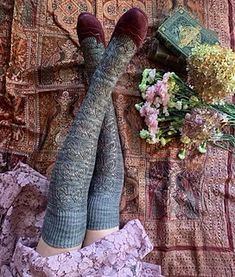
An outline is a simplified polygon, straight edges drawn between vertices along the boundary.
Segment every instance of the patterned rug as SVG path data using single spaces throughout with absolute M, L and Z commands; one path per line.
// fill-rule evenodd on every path
M 125 186 L 121 203 L 122 223 L 138 217 L 143 224 L 155 247 L 153 252 L 147 257 L 147 261 L 162 265 L 162 275 L 169 276 L 235 276 L 235 268 L 234 242 L 235 236 L 235 187 L 234 176 L 235 164 L 231 155 L 224 151 L 211 148 L 206 156 L 192 155 L 183 162 L 176 159 L 177 145 L 172 143 L 168 149 L 160 150 L 153 146 L 148 146 L 138 138 L 138 133 L 144 124 L 133 107 L 139 100 L 138 84 L 143 68 L 158 66 L 147 60 L 146 53 L 157 24 L 162 20 L 177 6 L 184 5 L 206 26 L 217 32 L 223 45 L 231 47 L 235 50 L 234 30 L 235 22 L 235 0 L 134 0 L 130 1 L 120 0 L 2 0 L 0 4 L 0 172 L 11 169 L 20 161 L 28 163 L 41 173 L 49 177 L 58 148 L 61 144 L 85 94 L 87 87 L 84 76 L 83 60 L 76 36 L 76 17 L 83 11 L 93 12 L 102 23 L 108 40 L 121 13 L 136 5 L 147 13 L 150 25 L 148 38 L 144 47 L 133 59 L 126 72 L 120 80 L 113 95 L 125 161 Z

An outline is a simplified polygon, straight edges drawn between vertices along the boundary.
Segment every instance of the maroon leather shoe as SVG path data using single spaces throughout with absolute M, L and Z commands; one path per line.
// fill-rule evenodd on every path
M 116 26 L 113 34 L 112 37 L 116 37 L 122 35 L 126 35 L 132 39 L 138 48 L 139 47 L 143 44 L 143 43 L 147 33 L 148 27 L 148 19 L 146 15 L 143 11 L 138 8 L 132 8 L 122 15 L 118 22 Z
M 91 37 L 95 37 L 98 43 L 103 43 L 105 46 L 105 37 L 103 29 L 101 24 L 95 16 L 87 12 L 84 12 L 79 15 L 77 25 L 77 33 L 80 45 L 85 38 Z

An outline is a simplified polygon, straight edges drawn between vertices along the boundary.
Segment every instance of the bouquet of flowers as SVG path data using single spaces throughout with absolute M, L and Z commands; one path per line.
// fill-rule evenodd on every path
M 200 153 L 206 153 L 208 144 L 211 143 L 222 148 L 229 149 L 228 142 L 235 146 L 235 137 L 231 135 L 226 127 L 235 125 L 235 105 L 225 101 L 225 97 L 233 95 L 235 88 L 235 54 L 231 49 L 227 49 L 217 45 L 199 45 L 194 48 L 191 56 L 187 59 L 188 82 L 185 82 L 173 72 L 164 73 L 155 69 L 144 69 L 142 76 L 142 80 L 139 87 L 143 101 L 135 105 L 140 114 L 144 118 L 147 128 L 140 131 L 140 137 L 150 144 L 158 144 L 163 147 L 176 138 L 180 140 L 182 147 L 178 154 L 179 159 L 184 159 L 189 151 L 197 148 Z

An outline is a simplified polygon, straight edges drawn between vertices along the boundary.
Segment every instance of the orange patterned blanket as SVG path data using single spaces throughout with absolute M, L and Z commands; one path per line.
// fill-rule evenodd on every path
M 143 224 L 154 245 L 154 251 L 147 257 L 147 261 L 162 265 L 162 275 L 169 276 L 235 276 L 235 257 L 234 253 L 235 233 L 235 203 L 234 158 L 225 151 L 211 148 L 207 156 L 193 155 L 183 162 L 176 159 L 177 145 L 173 144 L 166 150 L 160 150 L 152 146 L 147 145 L 139 139 L 138 132 L 144 126 L 133 106 L 139 101 L 138 84 L 142 70 L 146 67 L 158 66 L 148 61 L 146 53 L 156 23 L 167 15 L 176 6 L 183 5 L 196 15 L 205 26 L 217 31 L 222 44 L 231 47 L 235 50 L 234 30 L 235 22 L 235 0 L 135 0 L 131 1 L 120 0 L 2 0 L 0 4 L 0 171 L 10 170 L 19 160 L 28 163 L 41 173 L 49 177 L 57 151 L 63 140 L 86 91 L 86 86 L 83 69 L 83 60 L 76 36 L 76 18 L 81 11 L 89 11 L 95 14 L 102 23 L 108 40 L 114 28 L 115 23 L 122 13 L 131 7 L 136 6 L 146 11 L 150 22 L 149 37 L 143 49 L 134 57 L 127 70 L 120 80 L 113 95 L 124 154 L 126 175 L 121 207 L 122 219 L 123 223 L 138 217 Z

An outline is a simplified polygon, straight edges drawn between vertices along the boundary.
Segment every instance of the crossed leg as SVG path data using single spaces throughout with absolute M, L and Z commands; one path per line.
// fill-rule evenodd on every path
M 111 100 L 111 94 L 118 79 L 134 54 L 137 47 L 143 42 L 147 29 L 147 20 L 144 14 L 138 9 L 132 9 L 123 15 L 118 23 L 113 36 L 97 68 L 91 78 L 89 89 L 57 158 L 50 182 L 47 210 L 42 230 L 42 236 L 36 250 L 43 256 L 48 256 L 80 248 L 83 242 L 87 245 L 100 238 L 118 229 L 119 217 L 119 204 L 123 181 L 123 164 L 121 150 L 114 113 L 113 106 L 108 110 Z M 132 26 L 141 25 L 132 33 L 128 33 L 125 27 L 127 19 Z M 106 147 L 106 143 L 110 146 L 112 151 Z M 97 65 L 93 65 L 93 72 Z M 96 158 L 97 148 L 99 153 Z M 86 229 L 87 233 L 85 238 Z

